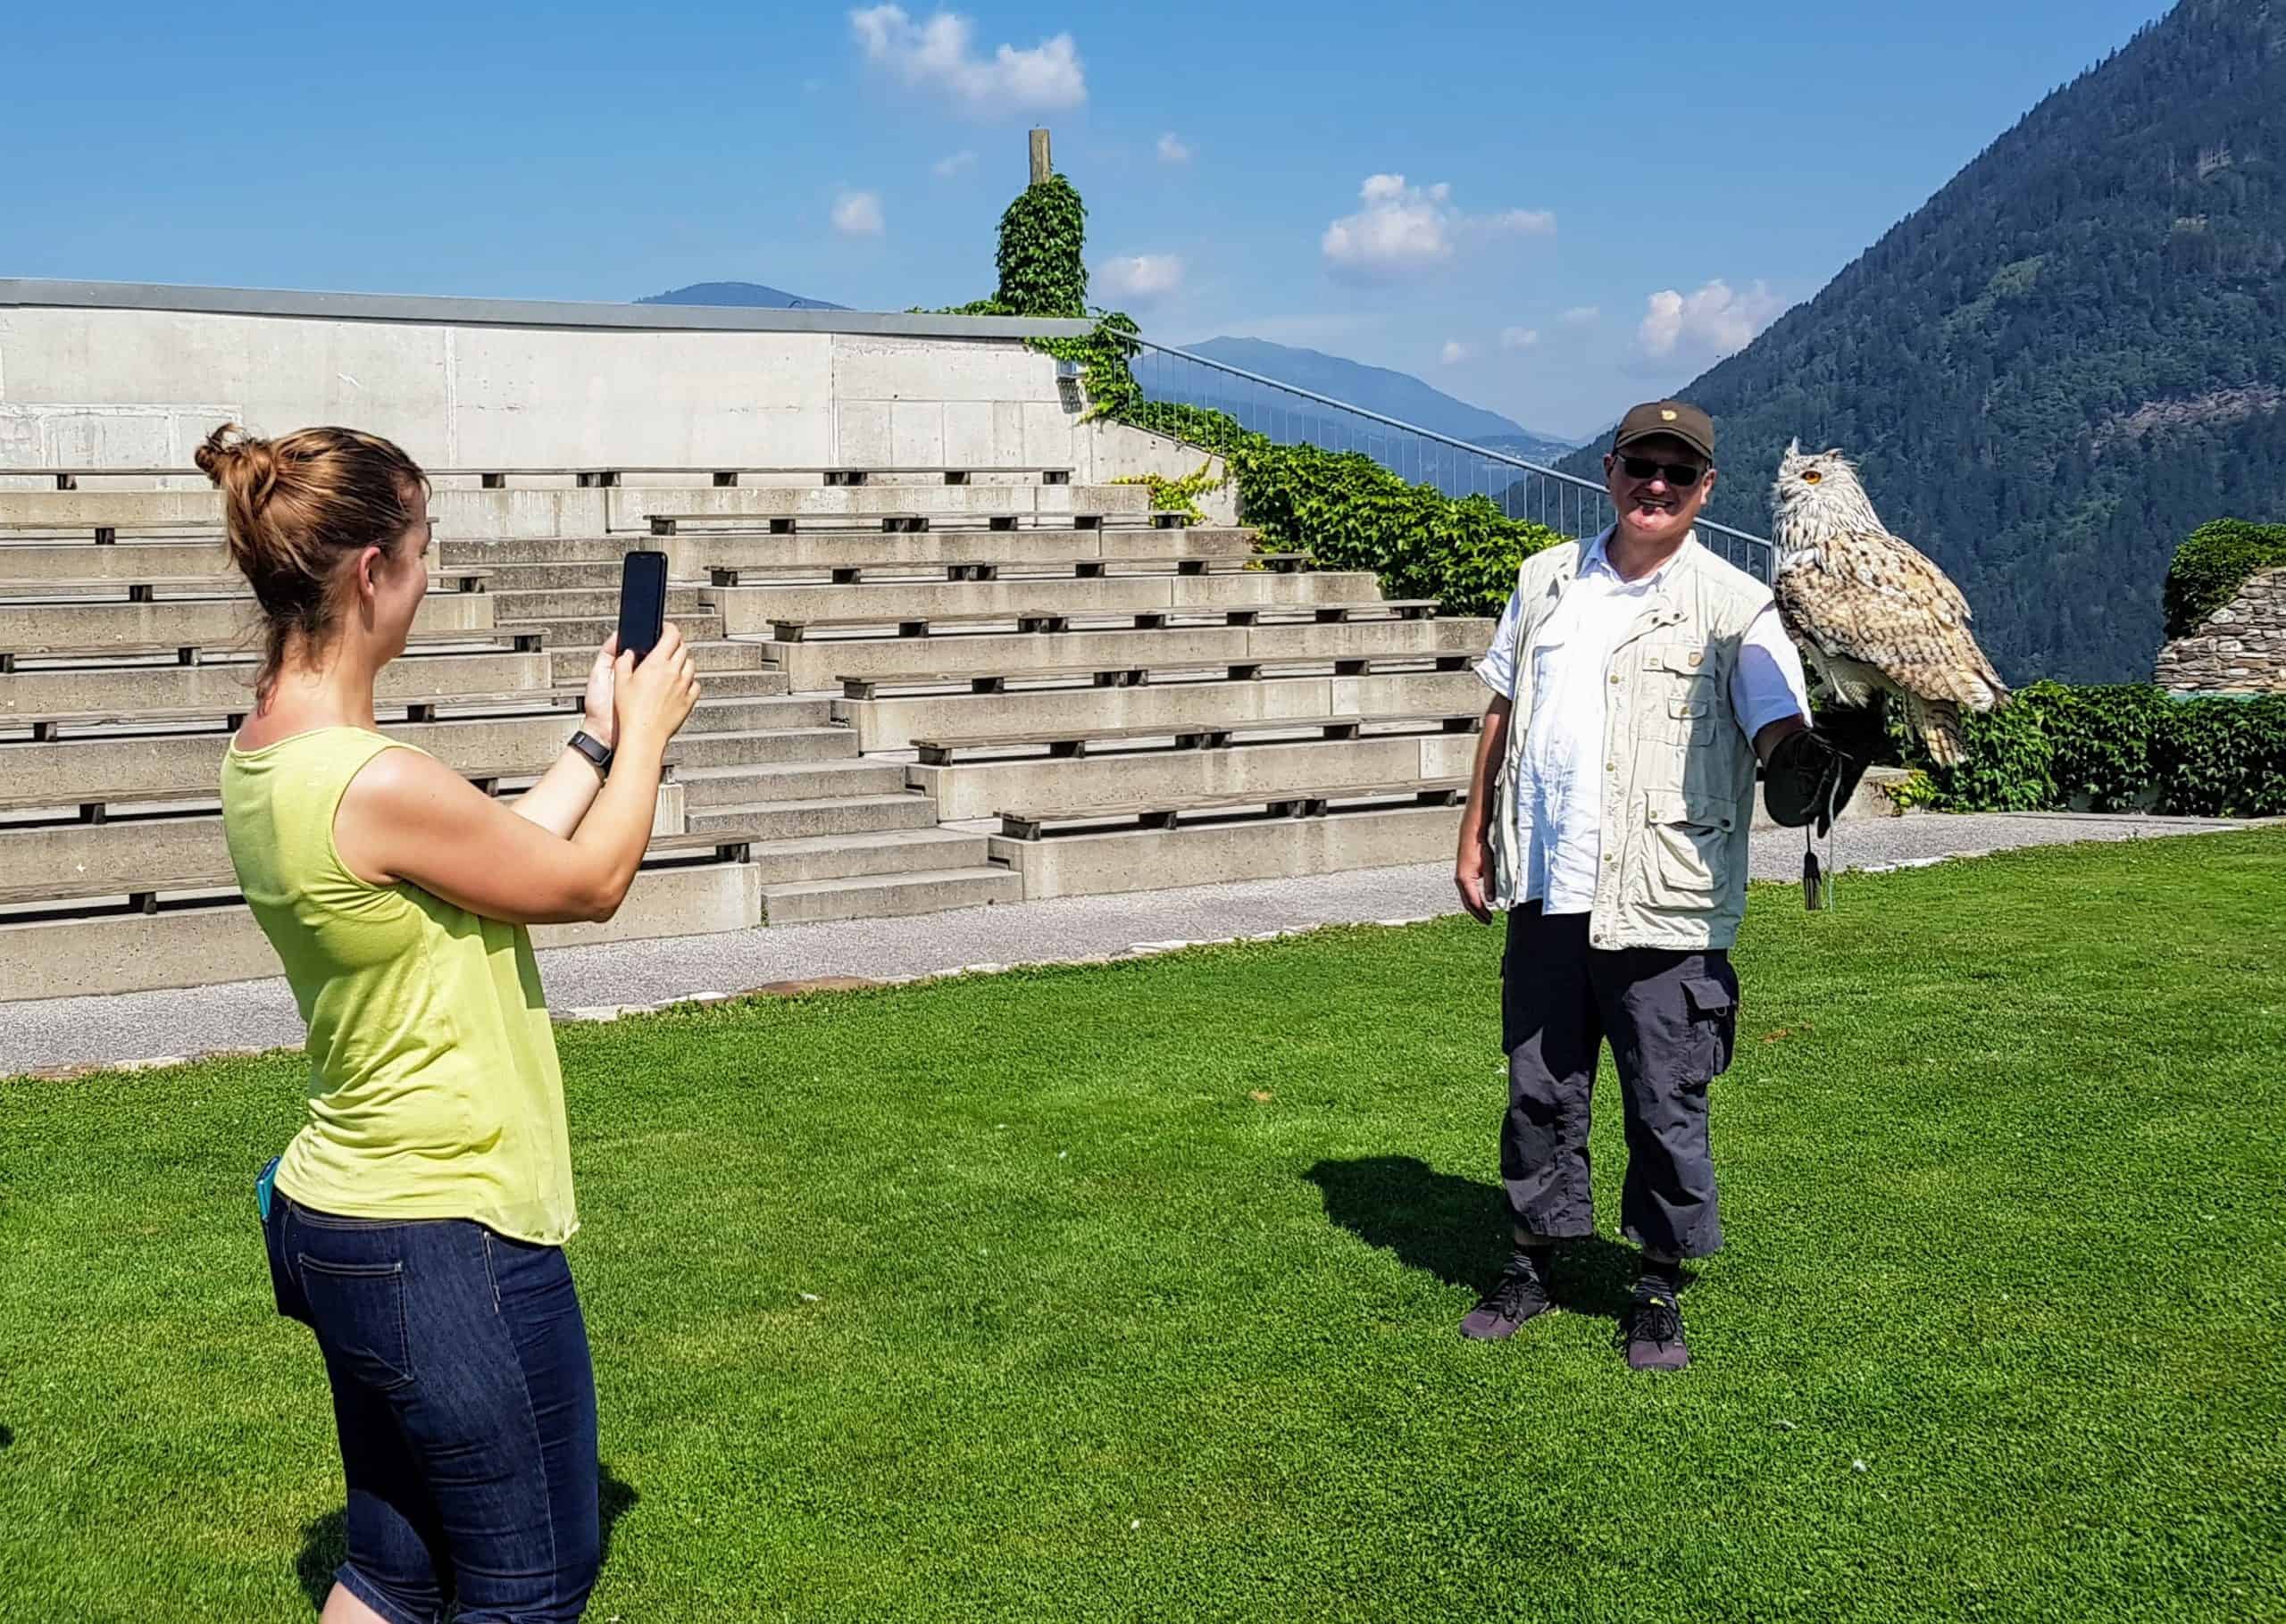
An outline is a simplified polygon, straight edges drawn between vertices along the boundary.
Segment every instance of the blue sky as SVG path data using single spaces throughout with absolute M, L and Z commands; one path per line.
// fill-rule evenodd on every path
M 947 23 L 930 7 L 664 5 L 658 15 L 571 0 L 552 8 L 403 5 L 235 10 L 129 3 L 18 13 L 0 34 L 11 96 L 0 275 L 618 301 L 703 279 L 751 279 L 864 309 L 949 304 L 989 292 L 996 218 L 1025 179 L 1025 129 L 1042 122 L 1089 207 L 1094 293 L 1169 342 L 1246 333 L 1405 370 L 1539 429 L 1584 436 L 1629 402 L 1674 387 L 1820 286 L 2038 100 L 2165 12 L 2159 0 L 1965 0 L 1644 8 L 1262 3 L 1098 7 L 977 0 Z

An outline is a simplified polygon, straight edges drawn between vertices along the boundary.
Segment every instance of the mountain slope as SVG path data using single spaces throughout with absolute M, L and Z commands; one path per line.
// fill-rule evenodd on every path
M 688 305 L 747 308 L 793 308 L 838 310 L 846 307 L 794 295 L 767 286 L 748 282 L 702 282 L 634 301 L 643 304 Z
M 2171 551 L 2191 529 L 2215 515 L 2286 518 L 2286 7 L 2261 0 L 2187 0 L 2107 60 L 2047 99 L 1806 304 L 1681 392 L 1717 416 L 1725 470 L 1711 516 L 1766 534 L 1766 488 L 1789 437 L 1852 454 L 1886 522 L 1953 573 L 1976 610 L 1980 637 L 2007 679 L 2146 679 L 2161 640 L 2160 586 Z
M 1440 434 L 1537 461 L 1567 453 L 1575 442 L 1534 432 L 1500 415 L 1461 401 L 1410 375 L 1310 350 L 1252 338 L 1223 337 L 1188 346 L 1191 353 Z

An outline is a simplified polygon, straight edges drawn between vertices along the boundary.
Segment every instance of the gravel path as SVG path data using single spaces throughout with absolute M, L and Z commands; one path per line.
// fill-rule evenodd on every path
M 1448 865 L 1439 864 L 1105 896 L 1070 898 L 903 919 L 809 925 L 557 951 L 541 956 L 552 1003 L 559 1012 L 593 1015 L 687 998 L 724 995 L 777 982 L 839 977 L 903 979 L 972 967 L 1094 959 L 1168 945 L 1300 929 L 1330 923 L 1408 920 L 1457 911 Z M 0 1074 L 93 1063 L 137 1062 L 300 1043 L 304 1032 L 285 982 L 278 980 L 95 998 L 0 1003 Z M 2028 845 L 2195 834 L 2248 827 L 2235 821 L 2065 814 L 2020 814 L 1875 820 L 1840 825 L 1839 859 L 1844 868 L 1879 870 Z M 1754 875 L 1790 881 L 1800 876 L 1802 836 L 1776 830 L 1754 836 Z

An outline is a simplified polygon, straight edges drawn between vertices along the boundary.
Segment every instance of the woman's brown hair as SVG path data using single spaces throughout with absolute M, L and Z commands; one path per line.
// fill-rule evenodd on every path
M 305 657 L 325 649 L 337 633 L 344 566 L 366 548 L 378 546 L 395 561 L 396 545 L 413 521 L 415 499 L 428 489 L 421 469 L 396 445 L 378 437 L 338 427 L 311 427 L 273 440 L 253 437 L 234 423 L 215 429 L 194 455 L 197 466 L 222 493 L 226 531 L 230 554 L 254 588 L 266 621 L 266 646 L 255 685 L 257 696 L 266 699 L 297 636 Z

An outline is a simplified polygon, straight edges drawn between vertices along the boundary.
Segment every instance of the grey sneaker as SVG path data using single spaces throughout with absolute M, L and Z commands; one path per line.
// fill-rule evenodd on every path
M 1471 1339 L 1502 1340 L 1511 1336 L 1527 1320 L 1548 1310 L 1552 1305 L 1546 1285 L 1547 1262 L 1525 1253 L 1513 1258 L 1498 1281 L 1460 1324 L 1461 1335 Z
M 1656 1293 L 1638 1299 L 1631 1309 L 1625 1341 L 1626 1362 L 1631 1368 L 1639 1370 L 1674 1370 L 1685 1368 L 1689 1363 L 1682 1321 L 1673 1298 Z

